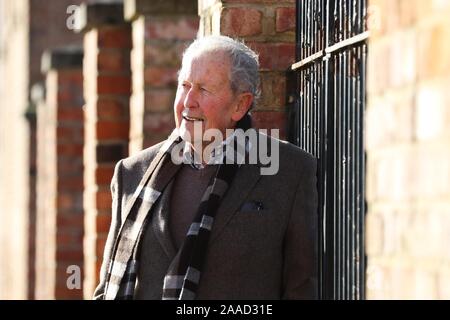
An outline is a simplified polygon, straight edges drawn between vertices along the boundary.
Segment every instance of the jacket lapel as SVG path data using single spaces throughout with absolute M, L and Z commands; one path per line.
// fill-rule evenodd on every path
M 162 146 L 158 152 L 155 157 L 151 162 L 148 168 L 139 183 L 133 195 L 127 202 L 124 209 L 124 213 L 122 214 L 123 218 L 123 222 L 124 222 L 134 204 L 141 193 L 143 188 L 151 175 L 152 175 L 159 163 L 162 159 L 165 153 L 174 141 L 177 139 L 178 135 L 176 130 L 174 130 L 169 137 Z
M 225 196 L 222 200 L 217 212 L 215 220 L 213 225 L 210 242 L 214 241 L 220 234 L 236 213 L 238 209 L 260 178 L 260 165 L 242 165 L 235 177 Z

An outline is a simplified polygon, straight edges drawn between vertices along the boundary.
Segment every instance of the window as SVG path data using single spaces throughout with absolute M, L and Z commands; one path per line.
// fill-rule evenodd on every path
M 321 295 L 322 299 L 364 299 L 365 279 L 364 228 L 365 204 L 364 190 L 365 174 L 365 159 L 363 139 L 365 101 L 367 41 L 368 35 L 366 24 L 367 0 L 297 0 L 297 27 L 296 36 L 297 50 L 296 55 L 297 61 L 292 67 L 289 95 L 290 107 L 289 140 L 317 157 L 319 162 L 318 179 L 321 224 L 320 233 L 321 252 L 320 271 Z

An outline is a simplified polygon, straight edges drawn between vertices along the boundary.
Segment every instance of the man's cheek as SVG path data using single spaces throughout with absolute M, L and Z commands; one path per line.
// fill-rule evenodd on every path
M 182 123 L 181 122 L 182 118 L 181 114 L 183 110 L 183 106 L 178 99 L 175 99 L 174 104 L 174 113 L 176 124 Z

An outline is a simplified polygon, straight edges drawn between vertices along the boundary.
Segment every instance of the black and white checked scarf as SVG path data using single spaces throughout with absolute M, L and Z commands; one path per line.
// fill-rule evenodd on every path
M 182 143 L 180 137 L 174 131 L 152 162 L 129 204 L 129 213 L 118 234 L 115 243 L 106 279 L 104 299 L 108 300 L 117 299 L 133 299 L 139 263 L 139 246 L 146 226 L 150 218 L 153 207 L 169 182 L 173 179 L 180 166 L 173 163 L 170 158 L 171 151 L 178 143 Z M 205 258 L 210 233 L 219 204 L 232 181 L 239 167 L 236 163 L 228 164 L 224 161 L 218 167 L 215 177 L 211 181 L 203 196 L 197 213 L 184 242 L 164 279 L 163 293 L 162 300 L 190 300 L 195 299 Z M 238 143 L 232 143 L 233 148 L 238 148 Z

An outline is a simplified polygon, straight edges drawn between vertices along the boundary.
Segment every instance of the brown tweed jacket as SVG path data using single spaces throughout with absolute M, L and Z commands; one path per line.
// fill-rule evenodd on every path
M 198 291 L 197 299 L 318 299 L 318 221 L 316 177 L 316 160 L 310 155 L 291 144 L 280 141 L 279 156 L 279 171 L 275 176 L 260 175 L 260 165 L 243 164 L 219 207 L 213 227 Z M 145 231 L 140 258 L 140 267 L 135 294 L 136 299 L 161 299 L 164 276 L 176 253 L 168 228 L 169 207 L 171 186 L 169 185 L 152 214 L 152 221 Z M 117 163 L 111 185 L 113 199 L 112 208 L 112 221 L 105 249 L 99 284 L 94 293 L 94 299 L 103 299 L 104 281 L 107 268 L 105 261 L 109 261 L 113 244 L 121 225 L 125 219 L 124 210 L 127 202 L 132 196 L 146 170 L 162 144 L 158 144 Z M 262 203 L 262 210 L 257 210 L 245 204 L 254 201 Z

